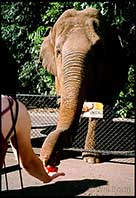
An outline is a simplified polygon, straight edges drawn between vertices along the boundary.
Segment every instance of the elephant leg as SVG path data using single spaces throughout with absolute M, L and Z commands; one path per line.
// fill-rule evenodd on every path
M 88 127 L 88 131 L 86 136 L 84 149 L 93 149 L 95 148 L 95 144 L 96 142 L 95 137 L 96 123 L 96 119 L 91 119 L 90 117 Z M 82 155 L 83 158 L 86 162 L 94 164 L 94 163 L 98 163 L 100 162 L 100 158 L 98 154 L 93 153 L 89 152 L 83 152 Z

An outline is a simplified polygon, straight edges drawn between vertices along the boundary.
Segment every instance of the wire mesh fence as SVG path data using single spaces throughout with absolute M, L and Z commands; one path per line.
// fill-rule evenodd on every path
M 133 156 L 135 149 L 135 126 L 134 128 L 135 120 L 133 119 L 114 118 L 114 112 L 113 108 L 109 106 L 104 106 L 104 113 L 103 118 L 97 118 L 96 123 L 95 137 L 96 139 L 95 151 L 106 152 L 113 154 L 116 152 L 119 154 L 126 152 L 128 156 Z M 21 94 L 17 94 L 17 98 L 25 104 L 31 117 L 32 123 L 32 129 L 31 138 L 46 137 L 52 131 L 56 128 L 57 121 L 58 117 L 58 112 L 57 97 L 55 96 L 32 95 Z M 88 126 L 89 119 L 84 117 L 80 117 L 79 124 L 77 127 L 72 144 L 69 148 L 73 148 L 78 151 L 83 151 L 84 149 L 85 139 L 87 134 Z

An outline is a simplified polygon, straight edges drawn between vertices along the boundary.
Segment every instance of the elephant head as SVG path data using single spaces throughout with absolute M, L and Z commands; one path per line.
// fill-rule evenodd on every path
M 50 133 L 45 140 L 42 146 L 40 155 L 41 159 L 45 161 L 45 163 L 59 163 L 60 157 L 60 153 L 63 147 L 70 143 L 71 138 L 74 134 L 77 128 L 78 122 L 82 109 L 83 104 L 85 100 L 103 102 L 104 104 L 111 103 L 119 91 L 127 74 L 126 64 L 123 61 L 122 49 L 116 33 L 113 28 L 109 27 L 104 21 L 100 13 L 101 12 L 94 8 L 89 8 L 79 11 L 72 9 L 66 10 L 58 19 L 50 31 L 48 36 L 44 40 L 41 46 L 40 55 L 43 67 L 45 68 L 55 76 L 56 92 L 61 98 L 58 121 L 56 130 Z M 56 158 L 58 158 L 58 162 L 56 162 Z

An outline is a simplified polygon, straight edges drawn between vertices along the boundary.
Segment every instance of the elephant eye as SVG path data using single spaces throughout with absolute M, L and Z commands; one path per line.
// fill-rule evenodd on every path
M 58 47 L 56 50 L 56 56 L 59 57 L 57 56 L 61 55 L 61 51 Z

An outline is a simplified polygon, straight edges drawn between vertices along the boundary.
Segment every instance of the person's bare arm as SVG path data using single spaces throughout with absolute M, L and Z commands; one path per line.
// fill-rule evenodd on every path
M 31 122 L 29 114 L 27 111 L 26 107 L 20 102 L 19 103 L 19 110 L 17 124 L 16 123 L 17 139 L 19 152 L 19 156 L 21 160 L 21 162 L 26 171 L 31 175 L 44 182 L 45 183 L 49 182 L 53 179 L 59 176 L 63 176 L 65 174 L 63 173 L 57 173 L 52 176 L 49 176 L 46 172 L 42 162 L 34 152 L 32 148 L 30 137 L 31 126 Z M 15 147 L 14 139 L 14 135 L 11 140 L 12 143 Z

